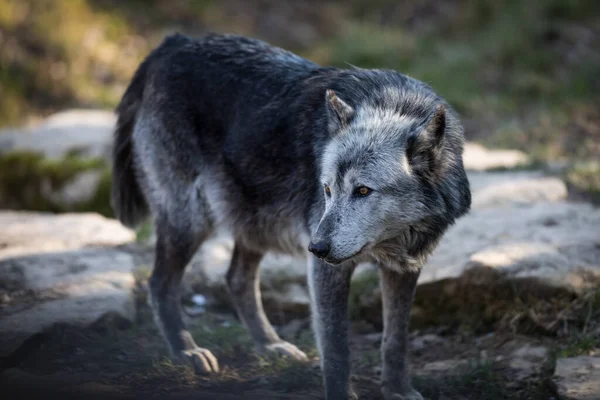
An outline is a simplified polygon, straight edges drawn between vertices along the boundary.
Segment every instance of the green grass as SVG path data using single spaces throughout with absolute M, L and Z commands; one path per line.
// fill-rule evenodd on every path
M 61 159 L 48 159 L 39 153 L 27 151 L 16 151 L 0 155 L 0 196 L 5 206 L 31 210 L 42 211 L 61 212 L 69 210 L 74 211 L 94 211 L 106 216 L 113 216 L 109 201 L 111 174 L 103 159 L 99 159 L 82 157 L 73 152 L 66 155 Z M 90 199 L 74 205 L 66 205 L 48 196 L 48 192 L 55 192 L 61 189 L 79 174 L 87 171 L 97 171 L 101 176 L 96 192 L 91 195 Z
M 505 388 L 500 375 L 494 370 L 493 365 L 489 362 L 478 360 L 470 360 L 467 366 L 458 368 L 443 375 L 434 377 L 430 376 L 425 377 L 419 376 L 414 378 L 414 385 L 425 397 L 430 399 L 451 398 L 461 398 L 461 396 L 468 395 L 468 398 L 480 398 L 488 400 L 499 400 L 509 398 L 509 393 Z
M 379 286 L 379 283 L 377 271 L 368 271 L 352 280 L 350 289 L 348 309 L 350 319 L 354 320 L 363 319 L 365 311 L 364 309 L 364 302 L 361 296 L 371 295 L 376 291 Z
M 556 358 L 576 357 L 577 356 L 590 354 L 588 353 L 596 348 L 596 350 L 600 349 L 600 339 L 596 335 L 592 334 L 576 334 L 571 337 L 566 345 L 560 347 L 556 353 Z
M 576 162 L 565 172 L 565 179 L 566 183 L 579 191 L 587 193 L 590 199 L 596 204 L 600 204 L 600 162 L 596 161 Z
M 148 241 L 151 236 L 153 232 L 153 226 L 152 222 L 146 222 L 142 224 L 136 229 L 136 241 L 139 243 L 144 243 Z

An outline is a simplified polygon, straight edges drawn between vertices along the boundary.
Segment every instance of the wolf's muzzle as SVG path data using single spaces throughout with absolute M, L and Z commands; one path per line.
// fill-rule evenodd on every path
M 319 241 L 315 243 L 311 241 L 308 246 L 308 250 L 316 256 L 322 259 L 326 257 L 329 253 L 331 248 L 329 243 L 324 241 Z

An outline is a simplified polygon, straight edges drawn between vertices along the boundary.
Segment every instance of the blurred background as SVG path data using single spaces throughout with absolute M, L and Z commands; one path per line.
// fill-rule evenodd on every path
M 148 222 L 132 233 L 115 221 L 109 204 L 111 135 L 115 120 L 113 112 L 141 60 L 168 35 L 176 31 L 197 36 L 208 31 L 249 35 L 290 50 L 323 65 L 394 69 L 428 83 L 454 106 L 464 121 L 468 143 L 464 157 L 474 195 L 473 211 L 448 233 L 422 275 L 412 318 L 411 348 L 415 369 L 426 376 L 416 384 L 429 399 L 550 399 L 570 380 L 567 362 L 556 368 L 561 359 L 600 357 L 600 146 L 600 0 L 377 0 L 319 1 L 235 0 L 0 0 L 0 320 L 0 353 L 13 354 L 4 368 L 19 366 L 25 374 L 65 373 L 80 376 L 111 370 L 113 375 L 99 374 L 109 382 L 153 393 L 157 382 L 173 390 L 211 387 L 230 391 L 265 387 L 257 399 L 283 391 L 320 393 L 320 379 L 285 363 L 269 364 L 251 354 L 251 341 L 236 319 L 223 284 L 232 246 L 226 238 L 208 243 L 192 262 L 184 290 L 184 306 L 197 339 L 231 367 L 228 375 L 213 381 L 203 380 L 155 356 L 165 350 L 146 307 L 146 281 L 152 267 L 153 228 Z M 265 308 L 281 335 L 316 356 L 308 319 L 309 300 L 304 278 L 304 262 L 284 257 L 265 258 L 262 271 Z M 367 399 L 379 398 L 377 385 L 368 380 L 378 375 L 381 305 L 376 273 L 367 267 L 354 279 L 350 302 L 357 370 Z M 43 330 L 47 333 L 44 351 L 12 353 L 26 337 Z M 75 323 L 88 329 L 55 328 L 57 322 Z M 36 380 L 30 375 L 15 375 L 28 384 Z M 463 366 L 459 379 L 447 372 Z M 113 327 L 132 326 L 136 328 L 113 333 Z
M 598 199 L 600 189 L 598 160 L 600 155 L 600 38 L 598 18 L 600 3 L 593 0 L 507 0 L 329 1 L 153 0 L 68 0 L 0 0 L 0 127 L 13 128 L 35 123 L 56 112 L 74 108 L 113 110 L 141 59 L 169 33 L 178 31 L 197 36 L 207 31 L 230 32 L 254 36 L 291 50 L 324 65 L 392 68 L 429 83 L 453 104 L 464 118 L 468 138 L 488 146 L 517 149 L 526 153 L 531 163 L 550 163 L 563 169 L 572 188 Z M 12 204 L 38 208 L 53 208 L 50 204 L 22 198 Z M 3 161 L 3 170 L 19 162 L 13 158 Z M 111 211 L 95 203 L 96 210 L 108 215 Z M 29 158 L 20 163 L 34 163 Z

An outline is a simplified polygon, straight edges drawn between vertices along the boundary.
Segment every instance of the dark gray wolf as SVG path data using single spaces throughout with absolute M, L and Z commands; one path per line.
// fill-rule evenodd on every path
M 178 34 L 167 37 L 141 64 L 117 108 L 118 120 L 114 137 L 112 206 L 123 225 L 134 226 L 149 214 L 153 217 L 157 234 L 155 265 L 149 281 L 151 303 L 157 323 L 174 358 L 189 361 L 199 373 L 218 372 L 218 362 L 209 350 L 197 346 L 181 319 L 178 290 L 184 269 L 202 242 L 214 232 L 225 229 L 236 241 L 226 283 L 238 314 L 260 351 L 280 353 L 301 360 L 307 357 L 295 346 L 281 340 L 264 315 L 258 283 L 258 266 L 264 254 L 269 251 L 308 256 L 314 332 L 319 349 L 327 400 L 355 397 L 350 387 L 347 304 L 351 275 L 356 264 L 368 260 L 378 264 L 383 298 L 382 391 L 386 399 L 422 399 L 412 387 L 407 366 L 407 327 L 419 271 L 447 228 L 470 209 L 471 195 L 462 160 L 463 129 L 454 110 L 427 85 L 391 70 L 341 69 L 320 66 L 291 53 L 258 40 L 232 35 L 209 34 L 197 40 Z

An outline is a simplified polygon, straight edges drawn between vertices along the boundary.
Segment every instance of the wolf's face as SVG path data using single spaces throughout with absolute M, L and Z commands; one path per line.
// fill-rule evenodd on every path
M 322 159 L 321 180 L 325 202 L 325 210 L 311 242 L 311 251 L 329 263 L 336 264 L 365 253 L 382 241 L 395 237 L 421 220 L 444 210 L 444 202 L 432 186 L 443 163 L 438 158 L 444 153 L 439 148 L 443 143 L 444 108 L 431 110 L 429 121 L 416 121 L 381 109 L 363 108 L 355 112 L 344 103 L 351 118 L 346 125 L 342 125 L 326 148 Z

